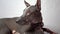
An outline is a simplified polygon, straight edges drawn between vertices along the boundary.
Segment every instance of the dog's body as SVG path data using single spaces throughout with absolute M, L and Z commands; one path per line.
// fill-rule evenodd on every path
M 8 20 L 6 19 L 10 20 L 10 19 L 16 20 L 18 17 L 14 18 L 9 18 L 11 19 L 6 18 L 1 18 L 0 21 L 0 34 L 11 34 L 12 33 L 10 29 L 8 27 L 4 21 L 5 20 Z M 9 21 L 5 21 L 7 22 Z M 11 22 L 11 24 L 12 24 L 12 23 Z
M 17 18 L 8 18 L 0 19 L 0 34 L 12 34 L 12 30 L 15 30 L 21 34 L 25 34 L 23 33 L 28 34 L 44 34 L 44 30 L 45 31 L 51 34 L 56 34 L 54 32 L 46 28 L 43 28 L 44 25 L 42 20 L 41 9 L 41 1 L 39 0 L 37 0 L 37 2 L 35 6 L 30 6 L 30 4 L 25 1 L 24 1 L 26 6 L 28 7 L 24 10 L 24 11 L 22 16 Z
M 15 27 L 13 27 L 14 25 L 12 25 L 14 21 L 16 21 L 17 19 L 21 17 L 18 17 L 18 18 L 3 18 L 3 19 L 0 19 L 0 34 L 12 34 L 12 31 L 11 30 L 13 30 Z M 39 30 L 34 32 L 26 32 L 30 28 L 31 25 L 28 24 L 22 24 L 24 22 L 24 20 L 22 20 L 23 22 L 20 23 L 20 24 L 18 23 L 21 28 L 20 28 L 20 30 L 22 33 L 21 34 L 24 34 L 25 33 L 25 34 L 37 34 L 38 33 L 38 34 L 43 34 L 43 32 Z M 19 28 L 17 30 L 19 30 Z M 11 23 L 11 22 L 13 22 Z M 12 26 L 12 28 L 11 27 Z M 10 21 L 10 22 L 9 21 Z M 10 25 L 10 26 L 9 26 Z M 13 29 L 12 28 L 13 28 Z

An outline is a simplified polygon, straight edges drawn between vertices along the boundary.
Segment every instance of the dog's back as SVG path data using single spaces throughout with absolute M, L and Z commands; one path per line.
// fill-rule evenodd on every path
M 0 34 L 10 34 L 11 31 L 10 30 L 7 26 L 3 21 L 4 20 L 8 18 L 1 18 L 0 21 Z M 12 18 L 12 19 L 16 20 L 17 16 L 16 18 Z

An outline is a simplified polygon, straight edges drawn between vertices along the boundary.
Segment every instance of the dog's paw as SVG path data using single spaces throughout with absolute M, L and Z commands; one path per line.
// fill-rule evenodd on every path
M 12 32 L 12 34 L 20 34 L 20 33 L 15 31 L 14 29 Z

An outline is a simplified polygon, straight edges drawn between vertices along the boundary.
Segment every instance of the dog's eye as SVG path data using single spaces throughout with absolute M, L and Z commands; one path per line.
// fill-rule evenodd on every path
M 27 17 L 29 14 L 30 13 L 27 13 Z

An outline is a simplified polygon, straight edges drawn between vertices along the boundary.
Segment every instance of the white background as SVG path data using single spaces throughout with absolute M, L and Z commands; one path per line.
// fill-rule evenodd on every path
M 59 34 L 60 34 L 60 0 L 41 0 L 41 4 L 42 10 L 41 10 L 43 18 L 43 23 L 44 21 L 45 27 L 46 27 L 52 30 L 53 31 L 58 33 Z M 13 17 L 17 17 L 21 16 L 25 7 L 26 7 L 24 3 L 24 0 L 0 0 L 0 18 L 5 18 L 9 17 L 7 18 Z M 35 5 L 36 1 L 37 0 L 25 0 L 32 5 Z

